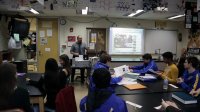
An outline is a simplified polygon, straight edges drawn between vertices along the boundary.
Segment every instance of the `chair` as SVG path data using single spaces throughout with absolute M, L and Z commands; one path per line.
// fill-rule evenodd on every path
M 64 89 L 60 90 L 61 91 L 57 94 L 56 99 L 56 112 L 77 112 L 76 102 L 75 99 L 74 88 L 71 86 L 66 86 Z

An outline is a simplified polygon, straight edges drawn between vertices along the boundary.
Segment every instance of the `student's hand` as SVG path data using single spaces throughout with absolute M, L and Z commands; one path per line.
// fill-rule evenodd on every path
M 131 69 L 130 68 L 130 72 L 133 72 L 135 70 Z
M 170 105 L 162 99 L 162 102 L 161 103 L 163 108 L 165 109 Z
M 170 106 L 172 106 L 178 109 L 180 109 L 178 107 L 174 102 L 166 101 L 166 103 Z
M 110 76 L 113 78 L 117 76 L 114 74 Z
M 79 56 L 79 53 L 74 53 L 74 55 Z
M 181 78 L 178 78 L 177 81 L 177 83 L 181 83 L 185 81 Z
M 31 79 L 30 78 L 26 78 L 26 80 L 28 83 Z
M 158 71 L 155 73 L 159 76 L 160 76 L 164 73 Z
M 197 97 L 200 93 L 200 89 L 196 90 L 195 92 L 195 90 L 191 90 L 190 93 L 191 95 Z
M 168 101 L 164 101 L 162 98 L 162 106 L 165 110 L 168 106 L 172 106 L 178 109 L 179 109 L 177 105 L 173 102 Z
M 62 69 L 62 70 L 65 74 L 67 77 L 68 73 L 66 69 Z

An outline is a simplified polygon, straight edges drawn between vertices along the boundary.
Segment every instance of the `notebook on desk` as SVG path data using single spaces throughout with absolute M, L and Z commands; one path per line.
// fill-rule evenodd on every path
M 145 74 L 145 76 L 140 76 L 139 75 L 138 80 L 145 82 L 151 81 L 155 81 L 157 78 L 153 75 L 149 74 Z
M 193 104 L 197 103 L 197 99 L 196 99 L 190 95 L 183 92 L 176 92 L 172 93 L 172 98 L 173 98 L 183 103 L 184 104 Z
M 136 84 L 126 85 L 122 85 L 125 87 L 130 90 L 144 89 L 147 87 L 143 85 L 142 85 L 138 83 Z

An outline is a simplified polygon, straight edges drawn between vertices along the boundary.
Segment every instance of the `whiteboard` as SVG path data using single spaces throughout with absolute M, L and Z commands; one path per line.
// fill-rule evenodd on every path
M 154 54 L 156 49 L 160 49 L 162 54 L 163 53 L 169 51 L 173 53 L 174 54 L 178 53 L 177 52 L 177 31 L 161 30 L 145 30 L 145 37 L 144 42 L 145 42 L 144 46 L 145 50 L 145 53 L 152 53 Z

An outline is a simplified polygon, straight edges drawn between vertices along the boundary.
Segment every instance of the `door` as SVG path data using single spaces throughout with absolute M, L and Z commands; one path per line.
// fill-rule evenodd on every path
M 98 52 L 103 50 L 106 51 L 106 29 L 104 28 L 87 28 L 87 31 L 89 39 L 89 46 L 92 42 L 93 43 L 95 44 L 95 48 L 93 49 L 90 48 L 90 50 L 96 50 L 94 51 Z
M 48 58 L 53 58 L 57 60 L 58 60 L 58 39 L 58 19 L 38 19 L 38 39 L 37 43 L 38 47 L 38 54 L 37 52 L 38 58 L 38 72 L 43 73 L 44 73 L 45 69 L 45 63 Z

